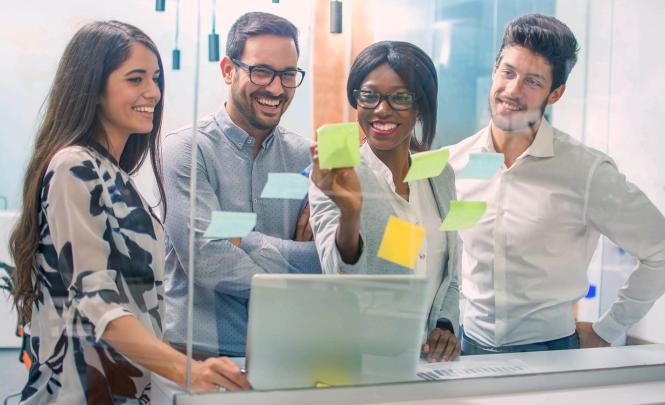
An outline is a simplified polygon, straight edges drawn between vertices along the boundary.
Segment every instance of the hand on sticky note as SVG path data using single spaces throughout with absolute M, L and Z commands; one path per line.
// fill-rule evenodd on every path
M 355 123 L 326 124 L 317 129 L 317 142 L 319 154 L 319 166 L 323 169 L 327 169 L 347 167 L 352 167 L 358 165 L 360 161 L 359 129 L 358 124 L 354 122 Z
M 456 176 L 461 179 L 491 179 L 500 170 L 504 163 L 504 155 L 500 153 L 471 153 L 469 159 L 469 161 L 462 171 Z
M 450 202 L 450 209 L 443 222 L 440 229 L 446 231 L 457 230 L 461 230 L 473 228 L 484 214 L 486 210 L 486 202 L 468 201 L 458 201 L 454 200 Z
M 242 238 L 252 231 L 256 224 L 257 213 L 245 212 L 212 211 L 211 221 L 203 236 L 205 238 Z
M 425 228 L 419 226 L 403 220 L 394 216 L 390 216 L 377 254 L 378 257 L 408 268 L 414 270 L 416 265 L 416 261 L 426 232 Z
M 332 169 L 321 169 L 319 165 L 319 160 L 318 145 L 315 144 L 310 147 L 310 151 L 312 158 L 313 166 L 311 174 L 311 180 L 317 187 L 337 205 L 343 215 L 349 215 L 358 216 L 362 205 L 362 198 L 360 184 L 357 174 L 352 167 L 348 167 Z
M 261 198 L 290 199 L 303 200 L 306 196 L 309 185 L 309 182 L 308 178 L 298 173 L 269 173 L 267 182 L 261 194 Z
M 446 149 L 439 149 L 418 153 L 411 155 L 411 165 L 407 174 L 404 180 L 404 182 L 416 181 L 417 180 L 434 177 L 440 175 L 444 169 L 449 159 L 449 151 Z

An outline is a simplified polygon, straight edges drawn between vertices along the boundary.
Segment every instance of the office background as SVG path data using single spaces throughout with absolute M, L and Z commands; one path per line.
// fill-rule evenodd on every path
M 240 2 L 220 0 L 216 2 L 216 27 L 222 52 L 230 24 L 244 12 L 254 10 L 273 12 L 292 20 L 300 29 L 301 65 L 308 73 L 282 123 L 308 138 L 321 121 L 353 119 L 353 111 L 347 110 L 342 85 L 352 57 L 367 43 L 387 38 L 413 42 L 423 48 L 437 64 L 440 77 L 437 146 L 450 145 L 472 134 L 488 122 L 487 93 L 490 85 L 491 69 L 505 23 L 517 15 L 533 11 L 555 15 L 571 27 L 581 46 L 579 61 L 570 77 L 564 98 L 547 112 L 553 124 L 581 141 L 612 156 L 621 170 L 665 213 L 665 139 L 661 134 L 660 119 L 665 112 L 665 79 L 662 74 L 665 57 L 661 51 L 664 34 L 665 1 L 654 0 L 344 0 L 343 34 L 328 34 L 328 0 L 244 0 Z M 212 30 L 212 1 L 201 0 L 201 51 L 200 81 L 197 93 L 194 84 L 197 8 L 194 0 L 182 0 L 179 9 L 179 48 L 181 52 L 181 70 L 171 70 L 171 51 L 175 46 L 176 0 L 166 0 L 166 11 L 157 13 L 153 0 L 122 0 L 104 1 L 68 0 L 64 2 L 37 0 L 22 2 L 2 0 L 0 4 L 0 154 L 0 211 L 0 260 L 8 261 L 6 246 L 12 215 L 7 213 L 19 209 L 22 176 L 33 142 L 41 108 L 65 44 L 82 24 L 93 19 L 116 19 L 137 25 L 148 33 L 158 45 L 166 68 L 166 102 L 163 130 L 167 132 L 193 123 L 193 101 L 198 100 L 198 116 L 218 109 L 226 97 L 226 89 L 220 77 L 218 65 L 208 61 L 206 37 Z M 593 319 L 609 305 L 635 261 L 607 240 L 602 240 L 588 274 L 598 293 L 580 304 L 580 317 Z M 665 299 L 659 300 L 647 317 L 630 331 L 629 337 L 636 341 L 665 342 Z M 20 389 L 24 378 L 15 350 L 0 349 L 1 363 L 13 365 L 0 378 L 11 383 L 0 391 Z M 11 344 L 12 316 L 4 292 L 0 293 L 0 327 Z M 148 171 L 142 170 L 136 178 L 149 200 L 156 201 L 154 183 Z M 328 76 L 317 74 L 327 70 L 334 73 Z

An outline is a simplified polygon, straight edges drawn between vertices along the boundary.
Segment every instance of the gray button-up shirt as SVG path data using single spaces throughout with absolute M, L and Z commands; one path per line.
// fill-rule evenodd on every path
M 195 349 L 244 357 L 251 276 L 260 273 L 321 273 L 320 266 L 314 242 L 293 242 L 297 221 L 306 201 L 259 198 L 270 172 L 300 172 L 310 164 L 309 140 L 278 125 L 264 140 L 256 157 L 252 153 L 254 139 L 232 122 L 224 108 L 198 122 L 198 158 L 197 169 L 194 277 L 194 345 Z M 192 141 L 191 127 L 167 135 L 163 142 L 164 180 L 168 207 L 165 225 L 168 234 L 165 279 L 165 338 L 171 342 L 184 343 L 186 336 L 187 276 L 186 268 L 188 261 L 188 232 L 190 221 L 190 176 Z M 220 211 L 257 212 L 256 228 L 237 247 L 225 239 L 203 239 L 202 236 L 210 222 L 211 212 Z

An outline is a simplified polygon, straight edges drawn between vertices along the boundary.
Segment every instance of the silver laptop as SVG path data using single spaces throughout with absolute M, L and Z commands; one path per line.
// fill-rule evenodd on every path
M 398 275 L 307 275 L 268 274 L 253 276 L 251 290 L 247 347 L 247 364 L 248 377 L 255 390 L 260 390 L 365 384 L 417 380 L 416 372 L 428 309 L 425 303 L 427 279 L 422 276 Z

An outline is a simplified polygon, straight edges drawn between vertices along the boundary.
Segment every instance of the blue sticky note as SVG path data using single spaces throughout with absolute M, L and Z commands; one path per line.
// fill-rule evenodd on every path
M 239 212 L 215 211 L 212 212 L 211 221 L 206 231 L 203 236 L 205 238 L 233 238 L 244 237 L 252 231 L 256 224 L 257 217 L 256 213 L 248 212 Z
M 268 180 L 261 194 L 261 198 L 290 199 L 303 200 L 307 193 L 309 185 L 309 179 L 298 173 L 268 173 Z
M 596 296 L 596 286 L 592 284 L 589 287 L 589 288 L 585 297 L 586 298 L 588 299 L 593 298 Z
M 499 153 L 474 153 L 470 155 L 469 161 L 466 166 L 457 176 L 458 178 L 467 179 L 490 179 L 502 168 L 504 161 L 504 155 Z

